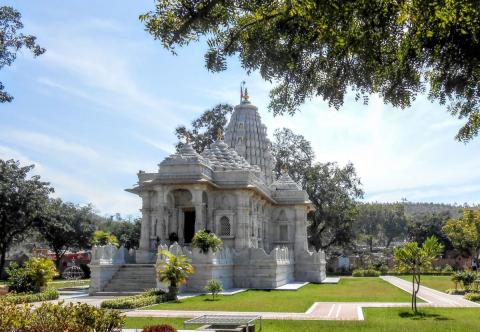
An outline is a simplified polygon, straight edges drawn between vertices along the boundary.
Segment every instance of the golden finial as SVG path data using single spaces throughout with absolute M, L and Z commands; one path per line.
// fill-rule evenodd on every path
M 281 173 L 284 174 L 288 173 L 288 166 L 287 164 L 283 164 L 281 168 Z
M 243 81 L 241 82 L 240 93 L 240 103 L 249 103 L 249 97 L 247 88 L 245 86 L 245 81 Z

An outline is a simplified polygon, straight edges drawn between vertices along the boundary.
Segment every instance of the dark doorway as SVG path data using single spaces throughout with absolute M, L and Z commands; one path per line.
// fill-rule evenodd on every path
M 185 243 L 191 243 L 194 235 L 195 227 L 195 211 L 184 211 L 184 239 Z

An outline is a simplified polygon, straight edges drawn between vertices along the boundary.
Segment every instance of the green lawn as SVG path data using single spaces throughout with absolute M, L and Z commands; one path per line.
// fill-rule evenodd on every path
M 435 308 L 421 309 L 425 316 L 421 317 L 412 317 L 408 308 L 368 308 L 364 309 L 365 321 L 303 321 L 281 320 L 263 320 L 263 332 L 289 332 L 293 331 L 312 332 L 324 331 L 335 332 L 387 332 L 408 331 L 439 332 L 444 331 L 453 332 L 480 331 L 480 309 L 476 308 L 451 308 L 445 309 Z M 143 326 L 157 324 L 170 324 L 178 329 L 183 327 L 183 322 L 186 318 L 127 318 L 125 328 L 142 328 Z
M 438 276 L 426 275 L 422 275 L 421 278 L 421 285 L 434 289 L 439 291 L 444 292 L 448 289 L 452 289 L 455 288 L 455 284 L 451 281 L 451 276 Z M 398 276 L 398 277 L 408 281 L 410 282 L 412 281 L 412 277 L 410 276 Z
M 304 312 L 315 302 L 410 302 L 410 295 L 403 291 L 378 278 L 341 278 L 339 284 L 309 284 L 296 291 L 277 291 L 251 290 L 231 296 L 220 296 L 219 300 L 211 301 L 211 297 L 207 295 L 185 299 L 177 303 L 171 302 L 158 304 L 144 309 L 183 310 L 205 310 L 236 311 L 293 312 Z
M 75 280 L 77 281 L 69 280 L 58 280 L 50 282 L 49 285 L 57 289 L 63 288 L 82 287 L 88 286 L 90 284 L 90 280 L 88 279 L 84 279 L 80 280 Z

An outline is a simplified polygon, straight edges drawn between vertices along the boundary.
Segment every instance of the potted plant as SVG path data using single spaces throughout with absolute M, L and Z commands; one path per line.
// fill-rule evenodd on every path
M 207 254 L 209 250 L 215 253 L 222 244 L 222 240 L 213 233 L 207 230 L 200 230 L 193 236 L 192 243 L 193 247 L 198 248 L 203 254 Z

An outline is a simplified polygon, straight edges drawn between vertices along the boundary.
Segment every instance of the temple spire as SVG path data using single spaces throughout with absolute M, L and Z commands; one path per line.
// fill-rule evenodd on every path
M 248 90 L 245 85 L 246 85 L 245 81 L 243 81 L 241 82 L 240 91 L 240 104 L 243 104 L 250 103 L 249 99 Z

